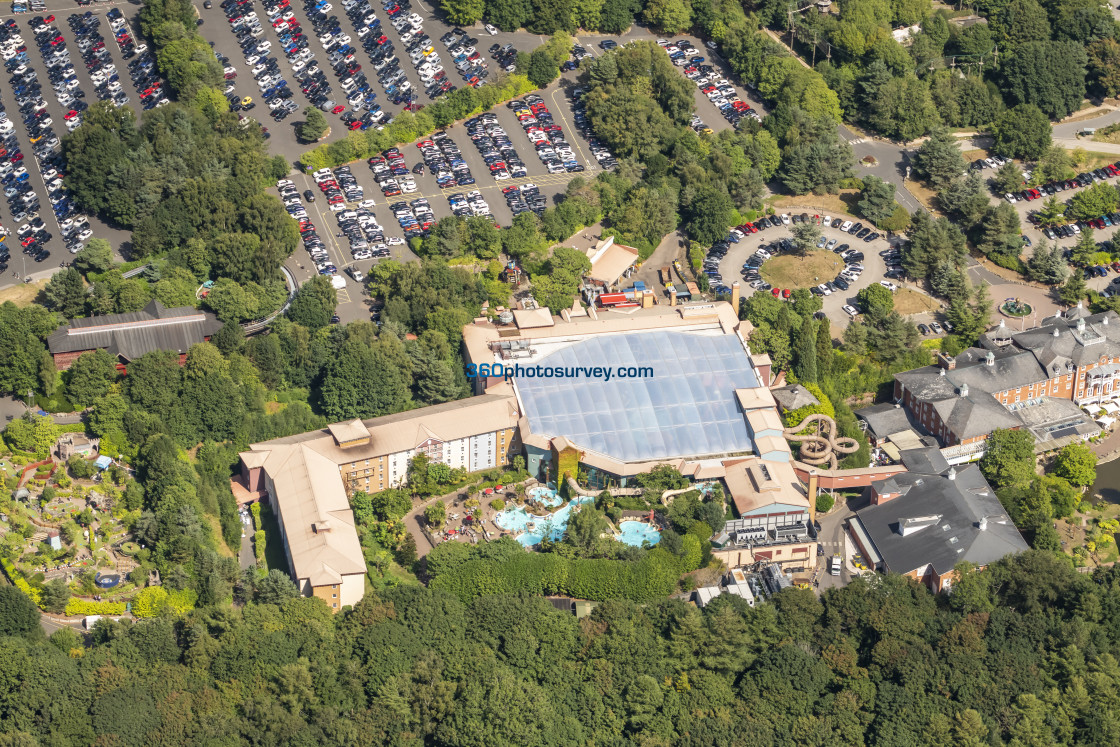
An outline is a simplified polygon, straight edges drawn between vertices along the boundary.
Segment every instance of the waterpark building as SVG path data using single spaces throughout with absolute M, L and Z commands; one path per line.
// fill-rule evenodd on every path
M 731 304 L 719 302 L 617 309 L 582 308 L 578 303 L 555 318 L 547 310 L 515 311 L 497 325 L 481 318 L 463 330 L 466 363 L 555 370 L 599 369 L 612 371 L 612 375 L 544 377 L 521 374 L 511 379 L 521 417 L 518 426 L 530 473 L 546 482 L 578 462 L 580 483 L 589 487 L 624 486 L 634 476 L 666 463 L 696 478 L 722 476 L 722 461 L 749 456 L 770 443 L 755 443 L 744 402 L 753 402 L 769 380 L 770 361 L 765 355 L 753 359 L 745 340 L 750 324 L 739 320 Z M 477 379 L 478 391 L 486 391 L 501 378 Z
M 1046 319 L 1037 327 L 1014 333 L 1003 323 L 980 337 L 978 345 L 954 357 L 939 356 L 938 364 L 896 374 L 894 394 L 923 432 L 939 438 L 951 463 L 981 457 L 988 435 L 997 428 L 1027 429 L 1034 435 L 1040 450 L 1052 450 L 1099 433 L 1100 428 L 1080 408 L 1111 403 L 1120 398 L 1120 316 L 1112 311 L 1092 315 L 1080 306 Z
M 508 385 L 502 385 L 485 395 L 372 419 L 337 423 L 320 430 L 251 445 L 250 450 L 241 454 L 241 484 L 247 491 L 266 493 L 278 517 L 291 574 L 304 596 L 321 596 L 334 611 L 356 602 L 363 596 L 365 565 L 347 495 L 356 491 L 376 492 L 403 484 L 410 460 L 420 454 L 451 467 L 475 471 L 505 466 L 521 449 L 516 430 L 518 418 L 516 402 Z
M 96 316 L 71 320 L 48 337 L 46 342 L 57 370 L 66 370 L 82 354 L 99 349 L 105 349 L 118 360 L 118 369 L 123 372 L 128 362 L 156 349 L 177 352 L 181 366 L 191 346 L 206 341 L 223 326 L 214 314 L 191 307 L 166 308 L 157 300 L 153 300 L 140 311 Z

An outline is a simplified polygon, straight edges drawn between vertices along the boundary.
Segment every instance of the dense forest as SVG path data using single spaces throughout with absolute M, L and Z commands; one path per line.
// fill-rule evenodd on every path
M 10 586 L 0 590 L 0 738 L 8 745 L 151 744 L 362 745 L 564 745 L 579 744 L 706 745 L 1100 745 L 1120 742 L 1120 627 L 1120 573 L 1114 568 L 1083 576 L 1052 555 L 1033 551 L 964 577 L 946 600 L 897 575 L 860 581 L 822 596 L 794 588 L 753 609 L 737 598 L 720 597 L 702 611 L 677 600 L 601 603 L 587 619 L 578 620 L 536 596 L 485 596 L 465 602 L 437 590 L 406 586 L 369 595 L 355 608 L 333 617 L 321 600 L 291 597 L 292 588 L 264 589 L 242 608 L 200 607 L 178 620 L 159 618 L 135 624 L 98 621 L 88 646 L 70 629 L 44 637 L 29 601 Z

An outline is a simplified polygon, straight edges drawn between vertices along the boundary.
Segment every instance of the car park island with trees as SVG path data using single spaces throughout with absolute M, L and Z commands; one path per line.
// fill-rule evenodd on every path
M 79 0 L 15 0 L 0 29 L 7 84 L 0 89 L 0 506 L 0 744 L 689 745 L 1099 745 L 1120 743 L 1118 577 L 1120 414 L 1120 155 L 1113 99 L 1120 90 L 1120 15 L 1081 0 L 996 0 L 961 8 L 922 0 L 789 3 L 700 0 L 381 0 L 150 0 L 123 6 Z

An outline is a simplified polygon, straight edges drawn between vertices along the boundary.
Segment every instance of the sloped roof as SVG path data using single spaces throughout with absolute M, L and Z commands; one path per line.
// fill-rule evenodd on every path
M 784 410 L 792 412 L 803 407 L 820 404 L 818 399 L 807 388 L 800 384 L 774 388 L 770 390 L 777 404 Z
M 906 573 L 931 564 L 938 574 L 945 574 L 963 560 L 984 566 L 1009 554 L 1025 551 L 1028 547 L 976 465 L 954 467 L 944 473 L 906 472 L 872 486 L 878 493 L 903 492 L 901 496 L 857 512 L 858 520 L 890 571 Z M 904 536 L 899 532 L 900 521 L 915 525 L 920 518 L 928 525 Z
M 273 485 L 273 494 L 283 526 L 293 572 L 297 579 L 308 579 L 313 586 L 340 583 L 343 575 L 366 573 L 364 558 L 355 527 L 355 522 L 337 464 L 304 444 L 258 444 L 251 447 L 254 451 L 267 451 L 263 466 Z M 243 456 L 255 460 L 251 453 Z
M 47 338 L 47 345 L 52 354 L 98 349 L 102 348 L 129 361 L 155 350 L 168 350 L 182 354 L 195 344 L 203 342 L 219 330 L 222 324 L 214 314 L 191 307 L 166 308 L 157 300 L 153 300 L 141 311 L 98 316 L 72 320 Z

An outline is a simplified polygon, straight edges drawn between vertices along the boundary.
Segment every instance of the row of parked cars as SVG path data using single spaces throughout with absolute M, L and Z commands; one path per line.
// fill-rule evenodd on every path
M 466 31 L 457 27 L 440 38 L 445 45 L 450 57 L 450 64 L 453 64 L 463 80 L 473 87 L 477 87 L 486 81 L 489 76 L 488 65 L 477 49 L 478 39 L 470 36 Z
M 1105 181 L 1120 175 L 1120 160 L 1114 164 L 1110 164 L 1090 172 L 1084 172 L 1071 179 L 1051 181 L 1034 188 L 1028 187 L 1018 192 L 1004 194 L 1005 199 L 1009 202 L 1030 201 L 1062 192 L 1088 186 L 1098 181 Z M 1032 172 L 1026 171 L 1023 176 L 1029 180 Z
M 340 232 L 349 242 L 352 259 L 356 261 L 377 258 L 389 257 L 390 252 L 383 229 L 370 209 L 368 202 L 364 202 L 355 209 L 336 213 Z M 350 267 L 346 270 L 356 282 L 362 282 L 364 278 L 356 268 Z
M 478 190 L 473 190 L 467 193 L 457 193 L 448 196 L 448 202 L 453 214 L 460 217 L 482 217 L 494 221 L 489 205 Z
M 695 83 L 702 93 L 714 104 L 729 123 L 736 125 L 745 118 L 760 120 L 760 115 L 746 102 L 741 99 L 730 81 L 724 78 L 699 52 L 687 39 L 671 43 L 663 39 L 658 41 L 668 54 L 676 66 L 683 67 L 684 75 Z
M 312 176 L 327 201 L 331 211 L 338 212 L 346 210 L 346 201 L 356 202 L 363 201 L 363 189 L 358 184 L 349 166 L 340 166 L 332 172 L 328 167 L 314 172 Z
M 507 103 L 507 107 L 512 110 L 521 124 L 526 135 L 535 148 L 539 159 L 551 174 L 581 172 L 586 168 L 576 160 L 573 148 L 567 141 L 561 127 L 555 123 L 551 113 L 539 95 L 530 94 L 523 100 L 513 100 Z
M 394 147 L 385 151 L 380 155 L 371 157 L 367 162 L 384 196 L 389 197 L 399 196 L 403 193 L 411 193 L 417 190 L 415 181 L 410 175 L 403 155 L 398 148 Z M 417 164 L 418 173 L 423 168 L 423 164 Z
M 423 164 L 437 180 L 437 185 L 442 189 L 455 186 L 459 187 L 473 185 L 476 181 L 457 144 L 443 131 L 439 131 L 416 144 L 423 158 Z M 416 170 L 420 171 L 420 164 L 417 164 Z
M 398 202 L 389 206 L 404 233 L 405 241 L 414 237 L 426 237 L 437 220 L 427 199 L 420 198 L 407 202 Z
M 511 185 L 501 189 L 508 205 L 515 217 L 524 212 L 533 212 L 539 216 L 543 215 L 547 205 L 547 198 L 541 194 L 539 189 L 535 184 L 529 183 L 518 185 Z
M 84 100 L 85 94 L 81 89 L 69 51 L 66 47 L 65 40 L 57 27 L 53 25 L 55 18 L 52 14 L 48 20 L 40 16 L 31 19 L 29 23 L 47 70 L 48 77 L 56 99 L 60 105 L 68 109 L 64 119 L 67 129 L 70 133 L 81 124 L 81 112 L 89 106 Z M 17 59 L 5 63 L 10 70 L 15 65 L 13 72 L 18 73 L 28 70 L 28 64 Z M 119 92 L 120 82 L 113 82 Z
M 372 59 L 380 84 L 388 99 L 398 103 L 411 98 L 410 86 L 402 90 L 396 84 L 403 79 L 403 74 L 395 63 L 393 44 L 384 33 L 381 20 L 374 12 L 369 0 L 344 0 L 343 8 L 355 33 L 353 44 L 360 43 Z M 376 101 L 378 94 L 365 84 L 364 76 L 360 79 L 355 76 L 353 83 L 348 83 L 344 90 L 347 101 L 354 113 L 345 115 L 344 120 L 351 129 L 364 128 L 387 121 L 389 116 Z M 348 69 L 357 65 L 354 52 L 347 50 L 335 64 L 344 64 Z M 350 39 L 339 36 L 338 41 L 347 46 L 353 46 Z M 387 11 L 397 7 L 395 3 L 386 3 L 382 9 Z M 358 115 L 363 110 L 367 112 L 363 115 Z M 390 86 L 394 91 L 388 93 Z
M 495 179 L 502 180 L 527 176 L 527 169 L 513 145 L 508 135 L 498 122 L 497 116 L 490 111 L 468 120 L 465 124 L 469 136 Z
M 330 260 L 325 244 L 305 211 L 294 210 L 293 204 L 299 201 L 299 190 L 292 181 L 287 179 L 281 179 L 276 183 L 281 198 L 288 207 L 289 211 L 298 222 L 299 230 L 303 244 L 318 272 L 324 275 L 332 275 L 336 273 L 337 269 Z
M 606 145 L 594 136 L 582 97 L 586 90 L 582 87 L 577 87 L 572 90 L 574 125 L 588 142 L 591 153 L 603 169 L 609 170 L 617 167 L 617 161 Z

